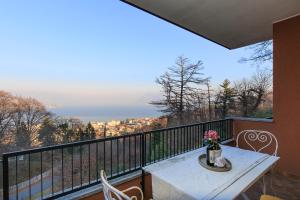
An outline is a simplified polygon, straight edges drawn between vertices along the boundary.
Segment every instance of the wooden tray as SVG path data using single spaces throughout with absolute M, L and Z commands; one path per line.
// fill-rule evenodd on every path
M 200 165 L 209 170 L 217 172 L 223 172 L 230 171 L 232 168 L 231 162 L 227 159 L 225 157 L 226 163 L 224 167 L 219 167 L 211 166 L 207 165 L 206 158 L 206 154 L 203 154 L 198 157 L 198 158 Z

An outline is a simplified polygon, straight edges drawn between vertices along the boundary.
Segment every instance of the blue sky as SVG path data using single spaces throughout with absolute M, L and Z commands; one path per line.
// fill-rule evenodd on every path
M 47 105 L 64 106 L 123 106 L 146 105 L 150 100 L 159 97 L 159 87 L 154 83 L 155 79 L 174 63 L 177 56 L 184 55 L 193 61 L 202 60 L 205 68 L 203 72 L 208 76 L 212 77 L 214 84 L 220 83 L 224 78 L 235 80 L 250 76 L 257 69 L 254 65 L 237 63 L 242 56 L 247 56 L 251 51 L 243 49 L 229 50 L 130 6 L 117 0 L 87 0 L 83 1 L 71 0 L 35 0 L 17 1 L 13 0 L 5 1 L 0 0 L 0 89 L 19 95 L 36 97 Z

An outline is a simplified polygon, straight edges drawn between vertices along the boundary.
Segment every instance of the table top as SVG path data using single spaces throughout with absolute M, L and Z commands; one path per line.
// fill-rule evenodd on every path
M 151 173 L 152 179 L 153 199 L 192 199 L 232 199 L 234 198 L 244 191 L 254 183 L 278 161 L 280 157 L 271 156 L 267 154 L 260 153 L 222 145 L 223 155 L 232 162 L 232 170 L 227 172 L 213 172 L 202 167 L 198 162 L 198 156 L 206 151 L 205 147 L 170 158 L 144 167 L 144 171 Z

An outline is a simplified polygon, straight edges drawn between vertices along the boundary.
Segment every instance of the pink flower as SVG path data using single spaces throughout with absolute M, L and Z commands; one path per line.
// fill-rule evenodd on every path
M 209 130 L 205 132 L 204 137 L 205 140 L 215 140 L 216 141 L 219 137 L 218 133 L 214 130 Z

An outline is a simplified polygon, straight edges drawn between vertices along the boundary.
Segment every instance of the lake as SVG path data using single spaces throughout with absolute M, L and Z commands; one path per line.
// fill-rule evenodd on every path
M 158 111 L 154 106 L 148 105 L 143 106 L 74 106 L 64 107 L 52 108 L 48 110 L 59 116 L 64 117 L 75 117 L 80 119 L 86 123 L 90 121 L 104 121 L 119 120 L 123 120 L 129 118 L 155 117 L 158 117 L 162 115 L 162 113 Z

